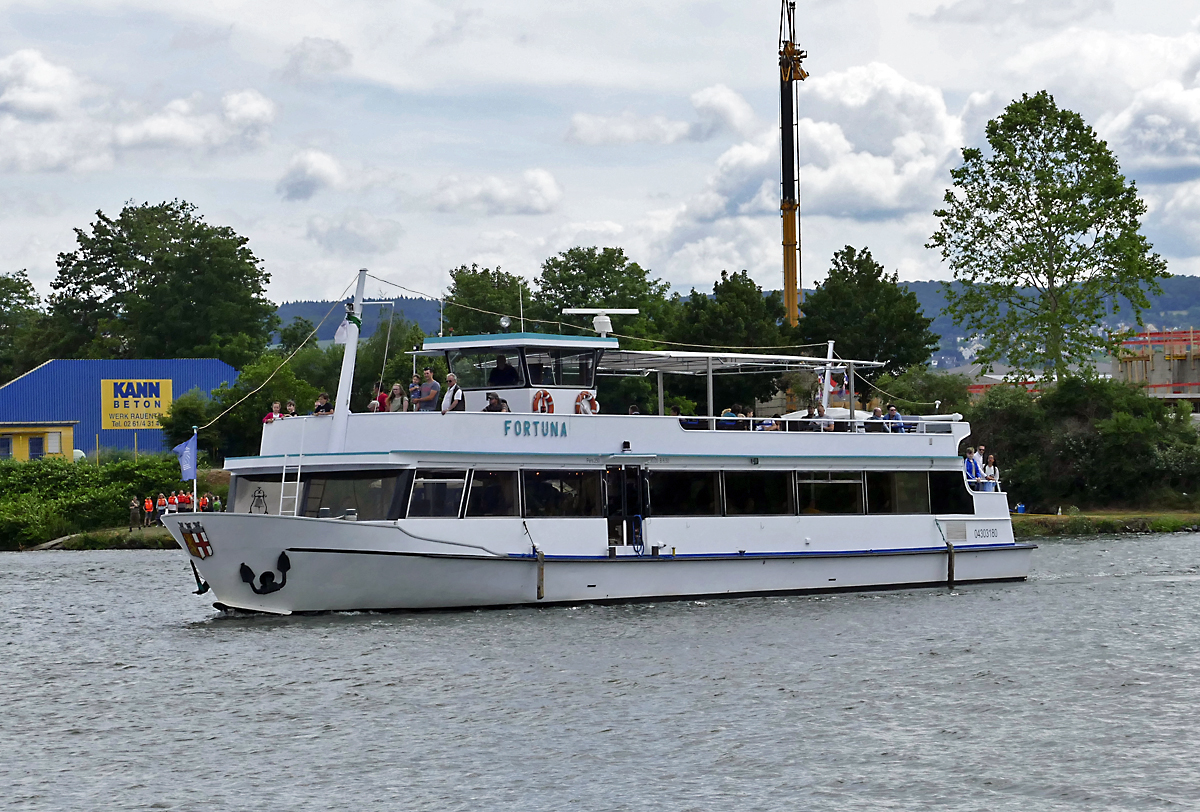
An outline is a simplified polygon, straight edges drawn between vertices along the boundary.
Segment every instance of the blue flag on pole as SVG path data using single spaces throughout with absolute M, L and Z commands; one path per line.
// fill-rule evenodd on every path
M 193 435 L 189 440 L 175 447 L 173 451 L 177 455 L 181 470 L 181 480 L 197 479 L 197 436 Z

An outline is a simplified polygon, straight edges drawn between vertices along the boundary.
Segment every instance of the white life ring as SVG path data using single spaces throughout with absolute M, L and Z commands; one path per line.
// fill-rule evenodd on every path
M 575 413 L 580 414 L 594 414 L 599 413 L 600 409 L 599 405 L 595 397 L 588 391 L 582 391 L 577 397 L 575 403 Z
M 533 395 L 532 407 L 532 411 L 536 413 L 554 413 L 554 405 L 551 393 L 544 389 L 538 391 Z

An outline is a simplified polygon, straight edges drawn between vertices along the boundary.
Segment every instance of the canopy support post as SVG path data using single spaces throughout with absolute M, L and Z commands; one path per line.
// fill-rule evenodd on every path
M 854 376 L 855 375 L 853 363 L 848 363 L 848 370 L 847 374 L 848 378 L 849 406 L 849 418 L 852 425 L 856 418 L 855 408 L 856 406 L 856 394 Z M 852 431 L 857 431 L 856 427 L 852 427 Z
M 706 358 L 707 408 L 707 414 L 710 419 L 709 424 L 709 428 L 713 427 L 711 419 L 715 416 L 714 407 L 713 382 L 713 369 L 711 356 Z
M 658 412 L 659 417 L 665 415 L 664 396 L 664 386 L 663 373 L 660 369 L 657 373 Z

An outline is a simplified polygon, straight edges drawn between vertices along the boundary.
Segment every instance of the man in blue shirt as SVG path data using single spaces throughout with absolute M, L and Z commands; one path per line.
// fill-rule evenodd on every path
M 886 421 L 898 421 L 893 425 L 888 424 L 888 431 L 895 433 L 906 433 L 904 426 L 902 422 L 902 418 L 894 404 L 889 404 L 887 414 L 882 418 Z

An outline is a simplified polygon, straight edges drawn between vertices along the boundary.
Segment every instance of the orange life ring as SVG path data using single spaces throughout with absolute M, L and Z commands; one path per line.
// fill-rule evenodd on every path
M 533 395 L 532 408 L 533 412 L 540 413 L 554 413 L 554 405 L 551 393 L 544 389 L 538 391 Z
M 575 403 L 575 413 L 580 414 L 595 414 L 599 412 L 600 408 L 596 398 L 588 391 L 582 391 L 577 397 Z

